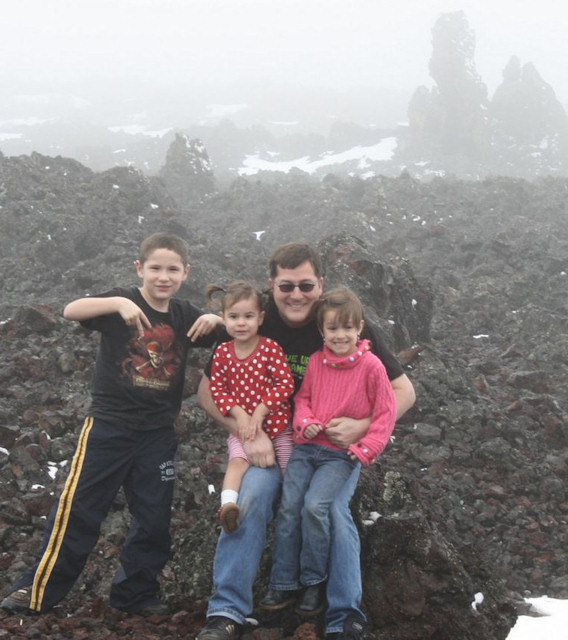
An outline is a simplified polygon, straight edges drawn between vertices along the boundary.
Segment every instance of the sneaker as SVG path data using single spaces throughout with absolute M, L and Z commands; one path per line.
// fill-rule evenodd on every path
M 240 512 L 240 510 L 237 504 L 230 502 L 220 507 L 217 513 L 217 520 L 221 525 L 224 531 L 229 534 L 235 531 L 238 527 L 238 519 Z
M 205 625 L 197 635 L 196 640 L 239 640 L 242 627 L 233 620 L 223 616 L 211 616 L 207 621 Z
M 296 591 L 292 591 L 269 589 L 265 595 L 259 603 L 259 607 L 264 610 L 271 611 L 277 611 L 285 608 L 295 602 L 296 598 Z
M 326 640 L 364 640 L 367 625 L 365 621 L 354 615 L 349 615 L 344 624 L 343 632 L 331 633 L 325 635 Z
M 31 600 L 31 587 L 25 587 L 11 593 L 0 602 L 0 608 L 7 612 L 12 614 L 21 613 L 30 613 L 29 607 Z

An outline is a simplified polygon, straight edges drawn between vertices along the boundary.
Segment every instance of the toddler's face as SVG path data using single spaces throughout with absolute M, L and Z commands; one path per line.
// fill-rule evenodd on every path
M 243 299 L 227 307 L 223 313 L 223 318 L 227 332 L 235 341 L 244 343 L 253 339 L 257 335 L 258 330 L 264 319 L 264 312 L 259 309 L 257 298 Z

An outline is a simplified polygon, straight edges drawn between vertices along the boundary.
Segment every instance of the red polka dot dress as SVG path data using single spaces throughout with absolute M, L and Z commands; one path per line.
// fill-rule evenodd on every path
M 291 416 L 290 405 L 288 401 L 294 390 L 294 381 L 284 353 L 279 344 L 270 338 L 259 336 L 258 348 L 245 359 L 239 359 L 235 352 L 234 341 L 223 343 L 215 351 L 211 367 L 210 388 L 213 401 L 222 415 L 226 416 L 235 405 L 241 406 L 250 416 L 262 401 L 270 410 L 263 423 L 263 429 L 272 440 L 289 428 Z

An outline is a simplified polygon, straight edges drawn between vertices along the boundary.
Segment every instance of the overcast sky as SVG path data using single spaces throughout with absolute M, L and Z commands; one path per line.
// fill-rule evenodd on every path
M 531 61 L 563 102 L 568 102 L 566 0 L 3 0 L 0 24 L 0 77 L 67 79 L 92 75 L 122 77 L 134 76 L 176 82 L 228 82 L 259 78 L 346 89 L 356 84 L 407 89 L 432 82 L 427 71 L 431 50 L 431 30 L 440 13 L 463 9 L 477 39 L 476 68 L 492 94 L 501 79 L 501 72 L 513 53 L 524 63 Z

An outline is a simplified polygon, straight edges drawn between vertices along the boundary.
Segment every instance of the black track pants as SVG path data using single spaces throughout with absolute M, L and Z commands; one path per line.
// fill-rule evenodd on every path
M 169 531 L 175 474 L 174 460 L 177 440 L 172 426 L 148 431 L 138 431 L 104 422 L 95 418 L 87 418 L 83 427 L 67 481 L 60 497 L 49 514 L 42 544 L 35 565 L 19 578 L 13 588 L 32 585 L 31 609 L 39 613 L 48 610 L 64 598 L 79 576 L 99 536 L 100 526 L 107 514 L 119 489 L 123 486 L 133 521 L 121 551 L 121 566 L 115 577 L 111 590 L 110 605 L 134 612 L 157 600 L 159 592 L 158 574 L 169 558 L 171 541 Z

